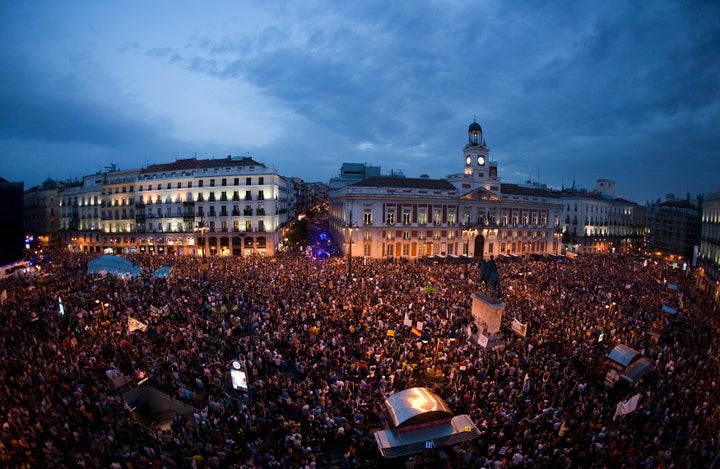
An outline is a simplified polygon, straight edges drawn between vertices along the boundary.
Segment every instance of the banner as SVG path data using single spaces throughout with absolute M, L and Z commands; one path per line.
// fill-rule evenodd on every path
M 483 347 L 483 348 L 487 348 L 488 343 L 490 338 L 482 334 L 479 334 L 477 340 L 479 345 Z
M 136 330 L 145 331 L 147 328 L 147 324 L 143 323 L 140 321 L 129 316 L 128 317 L 128 324 L 129 332 L 132 332 Z
M 512 330 L 523 337 L 526 337 L 527 327 L 527 325 L 520 322 L 515 318 L 514 317 L 512 324 Z
M 616 409 L 613 419 L 614 420 L 618 417 L 632 412 L 636 410 L 641 394 L 636 394 L 629 399 L 618 403 Z

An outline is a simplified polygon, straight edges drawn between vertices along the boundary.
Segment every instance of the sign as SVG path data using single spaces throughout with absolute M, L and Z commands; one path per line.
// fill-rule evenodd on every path
M 523 337 L 526 337 L 527 328 L 526 324 L 522 323 L 515 318 L 514 317 L 512 324 L 512 330 Z

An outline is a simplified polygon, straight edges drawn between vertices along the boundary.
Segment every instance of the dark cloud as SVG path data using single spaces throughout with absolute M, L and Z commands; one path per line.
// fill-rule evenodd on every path
M 296 149 L 317 159 L 312 171 L 305 158 L 287 158 L 281 141 L 262 148 L 251 148 L 282 172 L 316 180 L 319 171 L 325 171 L 323 180 L 335 175 L 343 161 L 365 161 L 416 176 L 424 172 L 437 178 L 459 170 L 467 126 L 476 115 L 505 181 L 512 182 L 538 177 L 555 187 L 579 181 L 592 189 L 596 178 L 616 179 L 618 191 L 642 201 L 669 192 L 716 190 L 720 142 L 720 34 L 720 3 L 711 1 L 603 2 L 576 0 L 544 4 L 526 0 L 505 4 L 428 2 L 290 2 L 257 6 L 270 21 L 243 27 L 196 27 L 188 21 L 188 33 L 178 42 L 159 36 L 152 41 L 131 30 L 114 48 L 122 58 L 138 57 L 261 90 L 264 102 L 273 102 L 294 117 L 295 129 L 281 129 L 282 135 L 292 137 Z M 78 66 L 77 75 L 32 67 L 17 60 L 1 70 L 0 111 L 0 136 L 47 142 L 73 142 L 141 151 L 138 141 L 158 152 L 181 147 L 167 135 L 171 124 L 143 119 L 148 112 L 119 93 L 100 103 L 83 95 L 83 83 L 94 70 Z M 249 108 L 251 114 L 263 115 L 262 104 L 227 95 L 227 101 Z M 198 151 L 222 154 L 235 151 L 207 141 Z M 164 162 L 167 156 L 160 153 L 150 159 Z M 239 12 L 223 12 L 223 21 Z

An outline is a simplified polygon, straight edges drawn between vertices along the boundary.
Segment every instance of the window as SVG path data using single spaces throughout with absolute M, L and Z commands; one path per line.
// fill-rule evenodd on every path
M 258 179 L 258 183 L 259 185 L 263 185 L 264 183 L 264 177 L 259 177 Z
M 171 184 L 172 183 L 168 182 L 166 187 L 168 190 L 171 189 Z
M 252 200 L 252 198 L 251 191 L 246 191 L 245 198 L 245 200 Z
M 188 181 L 188 186 L 186 187 L 191 188 L 193 187 L 193 185 L 192 181 Z
M 200 179 L 202 180 L 199 180 L 198 185 L 198 187 L 203 187 L 204 185 L 204 180 Z
M 250 220 L 246 220 L 245 225 L 245 231 L 249 231 L 248 232 L 252 231 L 252 227 L 251 222 Z
M 405 243 L 402 247 L 402 255 L 405 256 L 409 256 L 410 254 L 410 247 L 409 243 Z
M 234 185 L 237 186 L 239 185 L 239 178 L 235 177 L 237 178 L 234 178 Z
M 411 216 L 410 209 L 403 209 L 402 219 L 402 223 L 405 225 L 409 225 L 411 222 Z
M 258 200 L 264 200 L 264 192 L 263 190 L 259 190 L 258 193 Z
M 227 180 L 226 178 L 222 178 L 221 181 L 221 185 L 223 186 L 227 186 Z
M 263 220 L 259 220 L 258 223 L 258 231 L 264 232 L 265 230 L 264 222 Z
M 403 231 L 402 234 L 402 239 L 405 240 L 409 240 L 410 238 L 410 232 L 408 231 Z
M 177 187 L 178 189 L 182 188 L 182 184 L 181 182 L 177 182 Z
M 394 238 L 394 231 L 390 230 L 389 230 L 386 232 L 386 236 L 387 240 L 392 241 Z
M 448 225 L 453 226 L 451 225 L 455 225 L 456 221 L 456 215 L 454 211 L 449 211 L 448 214 Z
M 441 223 L 441 217 L 440 210 L 438 209 L 434 209 L 433 214 L 433 221 L 434 225 L 440 225 Z
M 372 233 L 369 231 L 364 231 L 363 236 L 363 240 L 366 241 L 371 241 L 372 239 Z
M 395 209 L 390 207 L 387 211 L 386 223 L 389 225 L 394 225 L 395 223 Z
M 427 223 L 427 213 L 426 209 L 421 209 L 418 214 L 418 224 L 422 225 L 426 225 Z
M 246 180 L 246 185 L 251 185 L 251 177 L 247 177 Z
M 210 187 L 214 187 L 215 185 L 215 179 L 210 179 Z
M 364 247 L 364 256 L 369 257 L 371 256 L 371 244 L 365 244 Z
M 433 231 L 433 239 L 435 240 L 439 240 L 441 237 L 441 232 L 436 230 L 437 231 Z
M 364 225 L 371 225 L 372 223 L 372 209 L 368 208 L 364 209 L 363 217 L 363 221 Z

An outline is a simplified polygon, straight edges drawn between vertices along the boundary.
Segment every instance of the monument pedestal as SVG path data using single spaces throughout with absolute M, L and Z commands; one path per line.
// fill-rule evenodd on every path
M 502 344 L 501 338 L 498 334 L 500 328 L 505 306 L 501 299 L 481 292 L 475 292 L 472 296 L 472 313 L 474 322 L 478 329 L 478 333 L 472 336 L 471 341 L 486 348 L 494 348 Z

